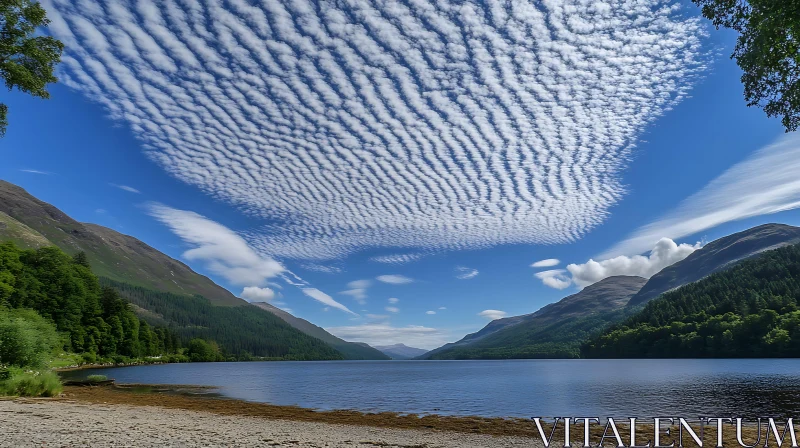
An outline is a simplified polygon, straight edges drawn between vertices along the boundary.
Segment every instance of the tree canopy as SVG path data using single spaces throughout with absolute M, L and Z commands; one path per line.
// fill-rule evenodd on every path
M 759 106 L 771 117 L 780 117 L 787 132 L 796 130 L 800 124 L 800 2 L 792 0 L 693 0 L 702 10 L 702 14 L 718 28 L 723 27 L 737 31 L 739 35 L 732 57 L 744 72 L 741 79 L 744 85 L 744 95 L 748 106 Z
M 0 75 L 9 91 L 16 88 L 23 92 L 42 98 L 50 98 L 46 88 L 48 84 L 57 82 L 53 69 L 60 61 L 63 45 L 60 41 L 50 36 L 36 35 L 37 28 L 46 27 L 50 22 L 46 16 L 46 12 L 39 3 L 28 0 L 0 0 Z M 7 105 L 0 103 L 0 137 L 4 136 L 7 126 Z

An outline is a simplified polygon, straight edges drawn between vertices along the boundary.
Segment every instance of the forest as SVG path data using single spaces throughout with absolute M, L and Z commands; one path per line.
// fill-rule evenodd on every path
M 800 245 L 793 245 L 767 252 L 753 259 L 746 260 L 728 269 L 664 294 L 647 304 L 641 311 L 593 338 L 581 347 L 581 356 L 591 358 L 641 358 L 788 357 L 800 357 L 800 310 L 797 305 L 800 298 Z
M 203 297 L 196 295 L 192 296 L 156 291 L 100 277 L 100 283 L 106 287 L 111 288 L 133 304 L 149 312 L 143 314 L 145 321 L 149 320 L 151 324 L 167 326 L 178 338 L 181 343 L 186 344 L 196 338 L 215 341 L 224 352 L 239 359 L 248 359 L 252 356 L 263 358 L 287 360 L 334 360 L 343 359 L 342 354 L 320 340 L 307 335 L 295 329 L 273 314 L 252 305 L 234 306 L 216 306 Z

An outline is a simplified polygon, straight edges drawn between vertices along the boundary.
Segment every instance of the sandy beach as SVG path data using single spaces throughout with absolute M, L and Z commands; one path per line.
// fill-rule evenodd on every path
M 0 400 L 0 447 L 33 447 L 129 446 L 144 447 L 187 446 L 340 447 L 419 447 L 484 447 L 535 447 L 531 439 L 518 437 L 501 437 L 432 430 L 399 429 L 245 417 L 149 406 L 89 403 L 66 399 L 56 400 Z

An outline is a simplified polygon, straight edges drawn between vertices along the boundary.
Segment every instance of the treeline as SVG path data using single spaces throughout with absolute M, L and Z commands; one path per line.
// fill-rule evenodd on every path
M 800 299 L 800 244 L 767 252 L 754 259 L 744 261 L 729 269 L 665 294 L 647 304 L 642 311 L 592 339 L 582 347 L 582 356 L 593 358 L 747 357 L 800 357 L 800 311 L 797 306 Z
M 53 324 L 62 337 L 60 342 L 63 350 L 86 354 L 89 361 L 94 356 L 108 358 L 118 356 L 132 358 L 174 353 L 180 348 L 177 336 L 165 328 L 152 328 L 147 322 L 141 321 L 114 289 L 100 286 L 98 279 L 91 271 L 85 254 L 79 253 L 72 258 L 56 247 L 46 247 L 34 250 L 25 250 L 18 248 L 11 242 L 0 243 L 0 307 L 33 310 Z
M 119 292 L 121 296 L 147 312 L 142 313 L 143 318 L 152 324 L 167 326 L 183 345 L 194 339 L 199 338 L 215 342 L 224 353 L 237 359 L 247 359 L 251 356 L 262 358 L 290 360 L 332 360 L 343 359 L 342 354 L 320 340 L 302 333 L 269 312 L 251 305 L 233 306 L 216 306 L 202 296 L 190 296 L 157 291 L 100 277 L 101 284 Z

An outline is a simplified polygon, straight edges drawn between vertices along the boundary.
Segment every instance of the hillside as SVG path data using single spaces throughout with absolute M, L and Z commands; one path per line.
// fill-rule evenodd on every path
M 581 348 L 584 357 L 616 358 L 759 357 L 800 357 L 800 260 L 800 244 L 773 250 L 665 294 L 647 304 L 640 312 L 593 338 Z
M 71 255 L 81 251 L 87 253 L 93 272 L 98 276 L 155 290 L 204 296 L 213 303 L 221 305 L 242 305 L 246 303 L 206 277 L 195 272 L 186 265 L 160 252 L 137 239 L 98 225 L 77 222 L 55 207 L 32 196 L 23 189 L 10 183 L 0 180 L 0 212 L 27 227 L 28 238 L 32 238 L 29 231 L 33 231 Z M 0 237 L 7 235 L 16 242 L 15 238 L 7 232 L 0 232 Z
M 293 327 L 284 318 L 250 305 L 181 262 L 166 255 L 135 238 L 98 225 L 77 222 L 57 208 L 32 196 L 20 187 L 0 180 L 0 242 L 9 240 L 24 248 L 55 246 L 70 255 L 84 252 L 93 273 L 98 276 L 103 285 L 112 287 L 131 303 L 136 314 L 150 324 L 174 330 L 185 343 L 194 336 L 214 340 L 229 354 L 248 354 L 286 359 L 363 359 L 370 355 L 374 359 L 387 359 L 379 351 L 357 344 L 352 344 L 337 338 L 334 343 L 348 353 L 343 355 L 335 348 Z
M 0 241 L 12 241 L 19 247 L 25 249 L 36 249 L 47 246 L 52 245 L 46 238 L 36 231 L 11 217 L 4 212 L 0 212 Z
M 693 253 L 687 258 L 664 269 L 652 277 L 639 292 L 630 300 L 629 305 L 633 306 L 645 303 L 672 289 L 697 281 L 711 274 L 730 267 L 737 262 L 769 250 L 792 244 L 800 243 L 800 228 L 781 224 L 765 224 L 715 240 Z
M 467 336 L 456 343 L 449 344 L 425 354 L 424 359 L 492 359 L 515 358 L 569 358 L 578 356 L 581 342 L 613 323 L 622 320 L 634 311 L 626 307 L 627 303 L 648 280 L 639 277 L 617 276 L 607 278 L 557 302 L 546 306 L 532 314 L 495 320 L 478 332 Z
M 387 346 L 376 346 L 375 348 L 382 352 L 392 359 L 397 360 L 405 360 L 417 358 L 427 353 L 428 350 L 421 349 L 407 346 L 401 343 Z
M 345 341 L 329 333 L 322 328 L 317 326 L 306 320 L 297 317 L 268 303 L 262 302 L 253 302 L 252 305 L 260 308 L 280 318 L 288 324 L 306 334 L 321 340 L 330 346 L 342 353 L 346 359 L 353 360 L 388 360 L 389 356 L 376 349 L 365 344 L 354 343 Z

